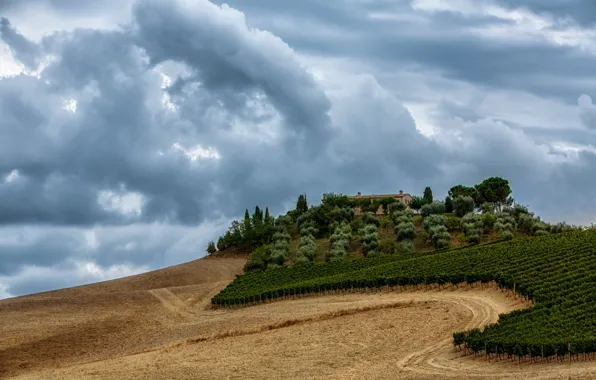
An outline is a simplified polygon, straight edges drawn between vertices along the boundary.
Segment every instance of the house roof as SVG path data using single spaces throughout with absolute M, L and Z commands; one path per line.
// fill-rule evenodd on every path
M 373 199 L 390 197 L 393 198 L 402 198 L 406 196 L 410 196 L 411 198 L 411 195 L 407 193 L 402 193 L 404 194 L 391 194 L 371 195 L 363 195 L 347 196 L 348 199 L 367 198 L 373 198 Z

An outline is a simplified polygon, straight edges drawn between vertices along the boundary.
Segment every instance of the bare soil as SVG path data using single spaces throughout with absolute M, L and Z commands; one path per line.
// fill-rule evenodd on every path
M 596 378 L 596 362 L 518 364 L 506 361 L 497 362 L 463 355 L 451 345 L 451 332 L 485 325 L 497 321 L 499 314 L 523 307 L 523 303 L 495 289 L 468 288 L 453 290 L 428 290 L 330 295 L 274 302 L 235 310 L 210 308 L 210 298 L 242 271 L 245 259 L 212 257 L 124 279 L 0 301 L 0 378 L 37 379 L 389 379 L 578 379 Z

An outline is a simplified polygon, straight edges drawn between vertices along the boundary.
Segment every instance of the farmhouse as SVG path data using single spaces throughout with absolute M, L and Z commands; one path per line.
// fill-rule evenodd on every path
M 354 196 L 347 196 L 348 199 L 373 199 L 373 200 L 385 198 L 393 198 L 403 203 L 407 208 L 412 199 L 411 195 L 400 190 L 399 193 L 395 194 L 367 195 L 362 195 L 360 191 Z M 383 209 L 380 205 L 376 212 L 377 215 L 383 215 Z M 357 215 L 361 214 L 361 208 L 358 206 L 353 208 Z M 324 200 L 327 194 L 323 194 L 323 198 Z

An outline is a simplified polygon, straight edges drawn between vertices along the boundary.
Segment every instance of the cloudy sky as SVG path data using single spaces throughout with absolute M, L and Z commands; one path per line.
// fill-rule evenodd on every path
M 590 0 L 336 0 L 332 1 L 208 0 L 0 0 L 0 298 L 108 279 L 188 261 L 203 256 L 206 243 L 224 231 L 231 220 L 257 204 L 284 212 L 302 191 L 315 203 L 324 192 L 375 193 L 403 191 L 420 194 L 427 184 L 441 198 L 453 184 L 472 185 L 491 175 L 510 179 L 516 199 L 547 220 L 583 224 L 596 223 L 596 1 Z

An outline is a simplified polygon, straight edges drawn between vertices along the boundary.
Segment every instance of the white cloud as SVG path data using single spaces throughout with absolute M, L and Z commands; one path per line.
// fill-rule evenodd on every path
M 469 32 L 489 39 L 498 40 L 511 44 L 521 42 L 526 43 L 545 42 L 556 45 L 575 47 L 596 54 L 596 29 L 582 27 L 569 18 L 557 18 L 548 14 L 537 14 L 525 8 L 521 7 L 510 9 L 503 7 L 492 1 L 456 0 L 412 0 L 412 8 L 418 11 L 434 13 L 439 12 L 448 12 L 457 13 L 467 17 L 490 17 L 509 22 L 505 24 L 490 24 L 467 28 Z
M 10 173 L 5 176 L 5 182 L 9 184 L 18 180 L 19 176 L 20 178 L 19 172 L 17 169 L 13 169 L 15 170 L 10 171 Z
M 77 101 L 74 99 L 66 99 L 65 101 L 64 99 L 64 104 L 63 109 L 73 113 L 76 113 L 77 105 Z
M 181 152 L 192 161 L 207 159 L 219 160 L 221 157 L 218 151 L 213 147 L 209 146 L 205 148 L 200 145 L 195 146 L 190 148 L 186 148 L 179 143 L 174 143 L 172 146 L 173 149 Z
M 135 192 L 130 192 L 123 189 L 118 191 L 106 190 L 100 191 L 98 195 L 98 202 L 106 211 L 116 211 L 126 215 L 141 215 L 144 202 L 144 197 L 141 193 Z

